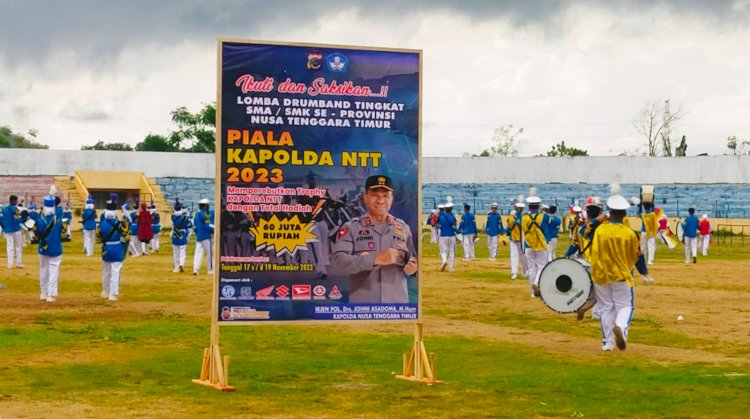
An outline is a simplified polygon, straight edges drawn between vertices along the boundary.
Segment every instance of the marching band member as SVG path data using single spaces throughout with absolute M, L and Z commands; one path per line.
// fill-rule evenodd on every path
M 541 200 L 536 194 L 535 188 L 532 188 L 530 195 L 526 201 L 528 205 L 528 212 L 522 216 L 522 222 L 525 250 L 525 255 L 528 265 L 530 292 L 531 290 L 531 297 L 539 296 L 539 291 L 538 284 L 541 271 L 547 262 L 547 244 L 545 235 L 545 231 L 548 227 L 549 220 L 546 214 L 539 212 Z
M 136 229 L 138 236 L 138 240 L 141 244 L 139 249 L 143 255 L 149 255 L 150 243 L 153 237 L 152 227 L 153 221 L 153 216 L 151 212 L 147 207 L 147 203 L 143 202 L 140 207 L 141 208 L 137 215 L 137 220 L 138 228 Z
M 205 198 L 199 201 L 199 210 L 195 215 L 193 222 L 195 227 L 196 239 L 196 246 L 193 263 L 193 275 L 198 275 L 201 266 L 204 253 L 207 255 L 208 263 L 208 274 L 213 275 L 213 257 L 212 253 L 213 245 L 212 245 L 214 229 L 214 212 L 209 210 L 209 200 Z
M 82 214 L 83 234 L 83 243 L 84 251 L 86 256 L 92 256 L 94 253 L 94 246 L 96 227 L 97 226 L 96 219 L 96 212 L 94 208 L 94 202 L 90 195 L 85 204 L 84 210 Z
M 22 248 L 23 244 L 23 238 L 21 230 L 21 225 L 24 221 L 20 211 L 17 206 L 18 198 L 16 195 L 10 195 L 9 200 L 9 204 L 3 207 L 1 220 L 2 228 L 5 234 L 6 239 L 7 265 L 8 269 L 13 269 L 14 261 L 17 268 L 24 268 Z
M 138 236 L 139 229 L 138 218 L 138 213 L 136 209 L 133 209 L 128 212 L 123 211 L 123 216 L 128 218 L 129 226 L 129 250 L 132 256 L 135 257 L 141 256 L 142 252 L 142 246 Z M 127 204 L 123 208 L 130 206 Z
M 694 215 L 695 209 L 691 207 L 688 210 L 689 215 L 682 224 L 684 237 L 685 264 L 690 264 L 690 256 L 692 253 L 692 262 L 697 264 L 697 239 L 699 223 L 698 218 Z
M 106 204 L 106 208 L 102 215 L 103 217 L 96 231 L 96 236 L 102 244 L 102 253 L 101 255 L 103 264 L 102 275 L 102 298 L 112 301 L 116 301 L 119 296 L 120 273 L 125 259 L 129 240 L 129 226 L 128 218 L 124 213 L 121 219 L 118 219 L 116 210 L 117 206 L 116 194 L 112 194 Z
M 586 223 L 582 215 L 582 208 L 576 204 L 571 210 L 573 217 L 569 225 L 571 244 L 564 255 L 565 258 L 574 256 L 584 248 L 581 245 L 581 238 L 579 234 L 580 228 Z
M 63 207 L 62 220 L 63 224 L 62 225 L 62 241 L 67 242 L 71 241 L 72 237 L 72 212 L 70 209 L 69 204 L 70 203 L 66 202 Z
M 453 203 L 444 204 L 444 212 L 438 217 L 438 221 L 440 230 L 439 249 L 442 262 L 440 271 L 445 271 L 447 265 L 449 272 L 453 270 L 455 257 L 456 237 L 455 224 L 456 226 L 456 219 L 452 212 Z
M 174 213 L 171 217 L 173 227 L 171 235 L 172 248 L 173 252 L 173 272 L 184 272 L 186 256 L 186 251 L 189 233 L 192 228 L 192 224 L 186 210 L 178 200 L 176 200 L 174 207 Z
M 149 209 L 151 213 L 153 218 L 152 225 L 152 234 L 153 236 L 151 241 L 150 246 L 152 252 L 159 252 L 160 244 L 160 239 L 161 231 L 162 227 L 160 223 L 160 216 L 157 210 L 156 205 L 152 201 Z
M 655 213 L 653 210 L 653 204 L 649 202 L 643 202 L 643 211 L 640 216 L 642 222 L 641 229 L 641 250 L 643 254 L 647 256 L 647 261 L 648 265 L 652 265 L 654 260 L 656 241 L 656 236 L 658 229 L 658 221 Z
M 561 223 L 561 218 L 556 215 L 557 209 L 556 205 L 551 205 L 548 210 L 549 218 L 549 222 L 546 236 L 548 244 L 548 261 L 553 261 L 556 257 L 556 249 L 558 241 L 558 237 Z
M 708 255 L 708 249 L 711 237 L 711 226 L 707 214 L 704 213 L 701 218 L 702 218 L 699 224 L 699 228 L 701 240 L 702 253 L 703 257 Z
M 474 240 L 477 234 L 477 228 L 474 213 L 470 211 L 470 204 L 464 204 L 464 209 L 458 229 L 463 235 L 462 243 L 463 251 L 463 260 L 467 261 L 475 259 Z
M 490 205 L 490 211 L 487 216 L 485 227 L 485 230 L 487 234 L 487 244 L 489 252 L 489 259 L 494 261 L 497 256 L 499 235 L 504 233 L 504 229 L 502 224 L 502 220 L 499 213 L 497 211 L 498 207 L 498 203 L 494 202 Z
M 659 227 L 657 235 L 663 243 L 667 245 L 670 250 L 674 249 L 676 246 L 670 235 L 671 235 L 668 226 L 668 219 L 666 214 L 662 210 L 658 223 Z
M 523 237 L 521 224 L 522 216 L 522 211 L 526 207 L 521 197 L 520 200 L 513 205 L 514 211 L 508 216 L 506 221 L 507 225 L 507 234 L 509 238 L 510 246 L 510 256 L 511 280 L 517 279 L 519 258 L 522 266 L 522 274 L 527 275 L 527 262 L 523 250 Z
M 61 232 L 62 230 L 62 221 L 55 216 L 55 200 L 54 196 L 50 195 L 43 198 L 43 210 L 41 215 L 35 212 L 30 213 L 29 216 L 35 223 L 33 228 L 38 238 L 39 269 L 40 299 L 49 302 L 55 302 L 58 294 L 59 271 L 63 253 Z
M 609 212 L 609 222 L 603 223 L 598 227 L 592 239 L 591 252 L 591 272 L 603 336 L 602 351 L 612 351 L 615 346 L 622 351 L 626 349 L 629 328 L 634 308 L 633 278 L 631 272 L 637 261 L 640 247 L 638 237 L 632 229 L 622 224 L 622 220 L 630 206 L 627 200 L 620 195 L 613 195 L 606 201 Z
M 427 222 L 430 227 L 430 243 L 438 243 L 439 239 L 439 231 L 438 224 L 437 219 L 438 221 L 439 211 L 443 209 L 441 208 L 442 204 L 437 207 L 440 209 L 434 209 L 432 210 Z

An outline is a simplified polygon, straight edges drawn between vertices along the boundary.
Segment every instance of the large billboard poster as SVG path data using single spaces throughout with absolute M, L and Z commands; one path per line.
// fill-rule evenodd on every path
M 389 50 L 327 45 L 281 44 L 219 40 L 219 68 L 217 169 L 219 178 L 218 226 L 218 320 L 220 324 L 266 321 L 416 320 L 420 314 L 419 259 L 419 145 L 421 52 L 413 50 Z

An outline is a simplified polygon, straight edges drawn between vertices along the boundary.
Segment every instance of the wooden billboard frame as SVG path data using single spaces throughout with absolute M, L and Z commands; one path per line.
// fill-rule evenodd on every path
M 222 67 L 223 63 L 222 46 L 226 43 L 350 50 L 367 51 L 400 52 L 417 54 L 419 63 L 419 78 L 418 87 L 419 97 L 417 137 L 417 214 L 421 214 L 422 208 L 422 102 L 423 98 L 422 89 L 423 71 L 422 50 L 335 44 L 298 43 L 232 38 L 217 38 L 217 59 L 215 159 L 215 184 L 214 205 L 221 202 L 222 136 Z M 229 385 L 228 379 L 229 357 L 220 355 L 220 327 L 257 325 L 304 324 L 330 324 L 330 321 L 316 320 L 266 321 L 235 321 L 224 324 L 218 321 L 217 316 L 219 305 L 218 299 L 219 287 L 219 240 L 214 239 L 212 244 L 214 273 L 212 287 L 210 345 L 204 349 L 200 377 L 191 381 L 195 383 L 214 388 L 221 391 L 234 391 L 235 387 Z M 422 280 L 421 276 L 418 285 L 418 307 L 414 341 L 410 358 L 403 354 L 403 373 L 396 378 L 425 383 L 429 385 L 443 383 L 435 379 L 435 355 L 428 358 L 423 341 L 422 306 Z M 214 235 L 221 231 L 221 216 L 214 219 Z M 421 233 L 412 235 L 418 240 L 418 259 L 422 258 Z M 371 320 L 377 323 L 404 323 L 404 320 Z M 342 320 L 335 323 L 361 323 L 361 321 Z

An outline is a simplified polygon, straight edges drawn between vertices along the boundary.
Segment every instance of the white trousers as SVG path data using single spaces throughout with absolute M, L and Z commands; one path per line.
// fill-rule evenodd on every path
M 130 251 L 132 256 L 138 256 L 142 254 L 142 248 L 141 243 L 137 236 L 138 235 L 131 235 L 129 246 Z
M 547 249 L 548 257 L 548 261 L 553 261 L 556 257 L 556 250 L 558 242 L 558 238 L 553 238 L 549 241 Z
M 488 236 L 487 239 L 487 246 L 489 251 L 489 255 L 490 259 L 494 260 L 496 257 L 498 249 L 498 237 L 497 235 L 495 236 Z
M 462 239 L 463 253 L 463 260 L 475 259 L 475 251 L 474 242 L 475 234 L 464 234 Z
M 456 237 L 454 236 L 441 236 L 439 240 L 439 249 L 442 263 L 448 263 L 449 269 L 453 269 L 455 257 Z
M 158 252 L 158 251 L 160 247 L 160 234 L 162 233 L 154 233 L 153 237 L 150 242 L 149 245 L 152 252 Z
M 103 261 L 102 280 L 102 296 L 105 297 L 116 299 L 119 294 L 120 274 L 123 262 L 109 262 Z
M 602 346 L 608 345 L 614 347 L 614 327 L 619 326 L 623 333 L 625 340 L 627 341 L 629 325 L 630 325 L 634 308 L 634 295 L 633 288 L 629 287 L 625 280 L 604 285 L 594 284 L 594 288 L 596 300 L 596 309 L 599 313 L 602 336 Z
M 12 268 L 14 265 L 14 258 L 16 266 L 23 266 L 22 256 L 23 254 L 23 236 L 22 231 L 18 231 L 11 233 L 5 232 L 6 240 L 7 260 L 7 264 L 8 268 Z
M 42 296 L 51 297 L 56 298 L 58 294 L 59 274 L 62 255 L 53 257 L 43 255 L 39 255 L 39 270 L 40 274 L 39 278 L 40 284 L 40 292 Z
M 436 226 L 432 226 L 430 230 L 431 230 L 430 243 L 438 243 L 439 239 L 439 232 L 437 227 Z
M 173 244 L 172 248 L 174 269 L 179 269 L 180 265 L 184 268 L 186 260 L 186 251 L 187 245 L 175 245 Z
M 711 237 L 709 233 L 708 235 L 701 235 L 701 243 L 702 253 L 703 257 L 708 255 L 708 250 L 710 242 Z
M 519 242 L 510 241 L 510 252 L 511 274 L 516 276 L 518 272 L 518 268 L 519 258 L 522 268 L 522 274 L 527 275 L 529 270 L 528 266 L 528 262 L 524 254 L 523 247 L 523 243 L 519 241 Z
M 211 239 L 205 239 L 207 240 L 197 241 L 195 251 L 193 263 L 193 273 L 199 273 L 201 266 L 204 253 L 208 255 L 208 274 L 213 274 L 212 242 Z
M 83 230 L 83 241 L 84 251 L 86 256 L 92 256 L 94 253 L 95 230 Z
M 692 253 L 692 257 L 697 257 L 697 237 L 688 238 L 690 237 L 684 237 L 684 242 L 685 262 L 689 264 L 691 255 Z
M 656 242 L 656 237 L 647 237 L 644 232 L 641 237 L 641 252 L 647 256 L 647 264 L 653 264 L 655 252 Z
M 537 251 L 530 248 L 526 248 L 525 251 L 528 267 L 530 290 L 533 290 L 532 285 L 538 285 L 541 272 L 548 261 L 547 253 L 546 249 Z

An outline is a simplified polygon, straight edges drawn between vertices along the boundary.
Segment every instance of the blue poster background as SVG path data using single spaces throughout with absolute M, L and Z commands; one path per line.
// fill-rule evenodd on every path
M 366 217 L 366 208 L 362 201 L 366 179 L 372 175 L 385 175 L 393 180 L 393 204 L 389 213 L 407 224 L 412 234 L 413 245 L 418 248 L 419 168 L 420 53 L 416 51 L 386 51 L 327 46 L 277 45 L 224 41 L 220 43 L 221 86 L 219 100 L 220 138 L 217 150 L 220 160 L 220 204 L 218 316 L 219 322 L 313 320 L 414 320 L 419 314 L 419 274 L 404 277 L 409 291 L 409 302 L 387 303 L 379 302 L 349 303 L 349 278 L 332 270 L 329 264 L 332 245 L 341 226 L 357 217 Z M 313 238 L 294 250 L 260 239 L 267 228 L 291 228 L 313 226 Z M 287 208 L 302 205 L 309 209 L 286 211 L 247 202 L 256 199 L 282 199 Z M 294 164 L 294 151 L 301 160 L 304 152 L 314 152 L 316 164 Z M 312 191 L 325 190 L 325 196 L 289 193 L 297 188 Z M 297 88 L 294 93 L 278 91 L 285 82 L 292 82 Z M 358 164 L 344 164 L 342 154 L 356 155 Z M 278 152 L 281 157 L 268 158 L 268 154 Z M 326 95 L 324 89 L 341 89 Z M 333 164 L 325 163 L 325 152 Z M 266 162 L 259 161 L 264 151 Z

